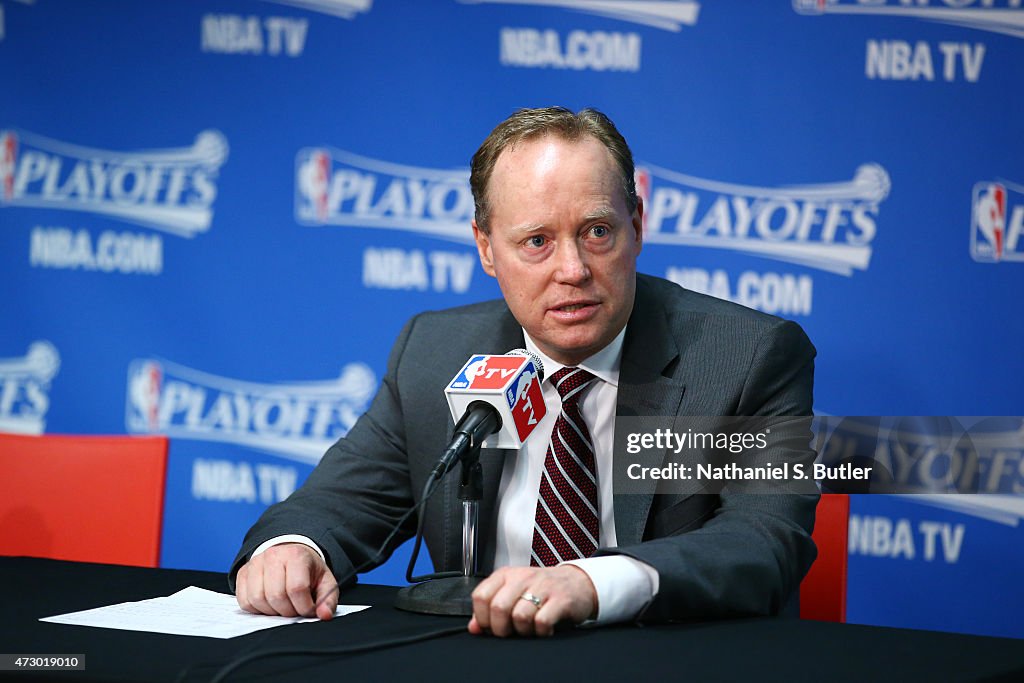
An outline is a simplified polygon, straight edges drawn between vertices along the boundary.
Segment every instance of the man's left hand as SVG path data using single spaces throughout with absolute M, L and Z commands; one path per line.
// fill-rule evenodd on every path
M 598 604 L 596 590 L 588 575 L 576 566 L 569 564 L 553 567 L 507 567 L 499 569 L 477 586 L 472 595 L 474 613 L 468 625 L 469 632 L 477 635 L 487 633 L 502 637 L 517 634 L 523 636 L 551 636 L 558 622 L 567 621 L 577 624 L 597 615 Z M 530 597 L 539 599 L 539 607 Z

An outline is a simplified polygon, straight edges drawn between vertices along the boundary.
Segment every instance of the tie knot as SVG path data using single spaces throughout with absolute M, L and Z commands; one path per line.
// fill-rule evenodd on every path
M 587 370 L 576 367 L 566 367 L 552 374 L 551 379 L 561 398 L 563 406 L 574 404 L 579 400 L 583 391 L 597 378 Z

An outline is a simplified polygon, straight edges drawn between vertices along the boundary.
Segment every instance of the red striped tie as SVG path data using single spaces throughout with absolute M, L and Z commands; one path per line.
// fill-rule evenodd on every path
M 551 435 L 544 465 L 536 514 L 530 566 L 553 566 L 563 561 L 589 557 L 597 548 L 599 536 L 599 514 L 595 457 L 591 435 L 582 417 L 578 403 L 583 393 L 597 378 L 586 370 L 567 366 L 550 377 L 562 399 L 562 406 Z

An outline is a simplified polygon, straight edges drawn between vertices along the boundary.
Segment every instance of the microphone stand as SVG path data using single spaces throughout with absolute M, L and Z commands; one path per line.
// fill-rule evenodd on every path
M 474 443 L 462 458 L 459 497 L 462 502 L 463 540 L 462 557 L 462 576 L 434 579 L 402 588 L 398 592 L 395 603 L 396 608 L 416 613 L 440 615 L 471 616 L 473 612 L 471 593 L 484 578 L 476 575 L 478 566 L 479 508 L 483 493 L 482 466 L 479 461 L 480 443 Z

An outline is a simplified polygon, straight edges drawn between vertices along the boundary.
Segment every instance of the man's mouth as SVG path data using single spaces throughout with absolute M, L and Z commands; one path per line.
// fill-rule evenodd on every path
M 553 313 L 567 320 L 577 320 L 580 315 L 588 317 L 594 314 L 598 307 L 598 301 L 577 301 L 554 306 L 549 310 Z

